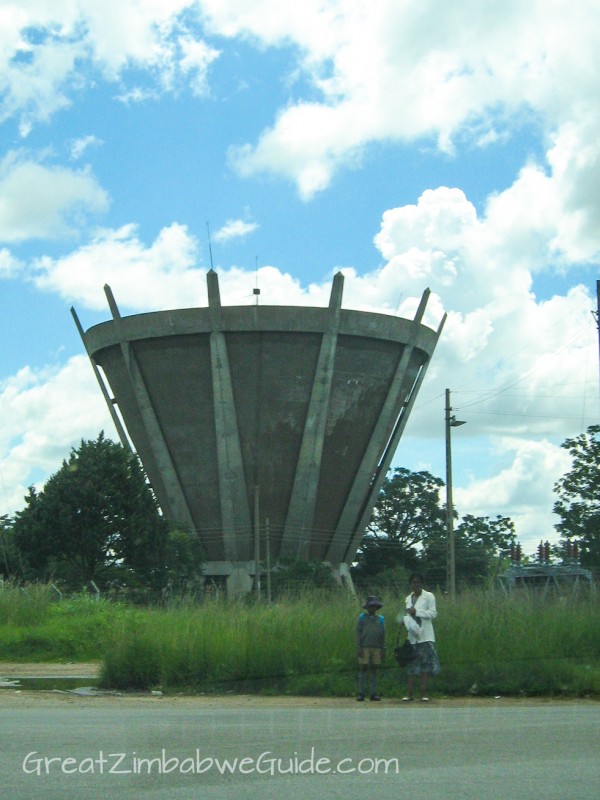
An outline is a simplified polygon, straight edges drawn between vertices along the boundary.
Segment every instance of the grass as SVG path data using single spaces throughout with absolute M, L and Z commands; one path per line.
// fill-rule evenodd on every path
M 242 603 L 209 603 L 196 607 L 149 611 L 138 618 L 124 617 L 103 660 L 104 684 L 124 688 L 151 688 L 220 691 L 224 689 L 299 694 L 349 695 L 355 691 L 356 667 L 353 636 L 358 604 L 342 596 L 325 599 L 314 594 L 269 607 Z M 437 646 L 443 670 L 431 686 L 437 694 L 573 695 L 600 694 L 600 605 L 593 599 L 573 603 L 560 599 L 541 602 L 529 595 L 514 597 L 483 593 L 462 595 L 454 603 L 440 599 L 437 624 Z M 379 684 L 388 697 L 404 694 L 404 677 L 389 654 Z M 391 651 L 396 627 L 393 616 L 402 607 L 397 599 L 386 598 L 387 625 Z
M 117 619 L 127 613 L 126 607 L 106 601 L 98 601 L 86 594 L 77 595 L 61 600 L 52 586 L 42 584 L 31 584 L 21 587 L 6 583 L 0 590 L 0 658 L 5 661 L 92 661 L 101 659 L 109 631 L 116 623 Z
M 356 614 L 355 603 L 346 597 L 338 597 L 325 604 L 318 594 L 295 601 L 271 606 L 250 604 L 243 601 L 226 603 L 210 601 L 200 606 L 178 607 L 126 617 L 114 632 L 111 646 L 107 650 L 103 664 L 103 681 L 108 685 L 132 688 L 165 687 L 220 690 L 231 688 L 268 692 L 297 691 L 300 684 L 309 689 L 310 676 L 314 676 L 314 693 L 319 693 L 317 685 L 327 675 L 326 685 L 331 686 L 334 677 L 348 668 L 348 646 L 353 657 L 353 632 Z
M 27 587 L 27 593 L 6 585 L 0 592 L 0 651 L 3 660 L 102 660 L 102 685 L 123 689 L 176 691 L 236 691 L 338 696 L 352 695 L 356 687 L 354 628 L 360 604 L 346 595 L 327 596 L 314 592 L 286 599 L 275 605 L 255 604 L 252 599 L 226 602 L 211 600 L 200 605 L 181 603 L 164 608 L 142 608 L 79 596 L 57 602 L 45 587 Z M 558 598 L 542 601 L 533 594 L 507 596 L 490 592 L 462 593 L 454 602 L 438 597 L 438 618 L 435 624 L 442 674 L 432 680 L 432 694 L 600 696 L 600 602 L 598 598 Z M 391 656 L 396 634 L 395 616 L 402 607 L 402 598 L 384 597 L 389 651 L 380 679 L 380 689 L 388 698 L 404 694 L 404 677 Z
M 543 601 L 535 595 L 527 594 L 505 597 L 487 593 L 461 596 L 455 604 L 447 604 L 444 625 L 438 624 L 439 636 L 438 651 L 445 670 L 439 682 L 446 693 L 454 694 L 469 688 L 473 693 L 485 695 L 506 694 L 547 695 L 570 694 L 600 694 L 600 605 L 595 598 L 573 600 L 563 597 Z

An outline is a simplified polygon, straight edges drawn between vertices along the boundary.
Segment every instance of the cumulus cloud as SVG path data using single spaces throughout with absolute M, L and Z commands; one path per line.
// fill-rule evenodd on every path
M 197 95 L 206 93 L 206 74 L 211 64 L 219 55 L 219 51 L 206 44 L 193 21 L 197 7 L 195 0 L 154 0 L 140 4 L 137 0 L 106 0 L 101 3 L 94 0 L 40 0 L 34 3 L 7 2 L 3 8 L 0 44 L 0 121 L 16 116 L 19 120 L 22 134 L 27 135 L 35 123 L 46 120 L 72 102 L 73 93 L 94 82 L 95 75 L 118 84 L 127 82 L 126 71 L 132 68 L 143 71 L 155 87 L 155 92 L 171 91 L 186 83 Z
M 461 512 L 490 517 L 489 509 L 494 507 L 496 514 L 509 516 L 513 521 L 529 555 L 539 541 L 552 538 L 553 527 L 556 522 L 552 510 L 556 497 L 552 489 L 558 480 L 571 467 L 571 458 L 562 448 L 544 439 L 531 441 L 500 436 L 493 443 L 494 455 L 501 460 L 509 459 L 508 465 L 491 478 L 479 479 L 474 475 L 469 485 L 456 489 L 453 493 L 454 502 Z
M 238 0 L 202 0 L 210 29 L 226 37 L 245 37 L 266 45 L 296 45 L 298 72 L 312 84 L 313 96 L 299 96 L 280 110 L 272 125 L 263 131 L 257 140 L 231 150 L 231 161 L 243 176 L 267 171 L 290 178 L 306 199 L 328 187 L 337 169 L 356 163 L 364 149 L 374 142 L 429 140 L 448 153 L 466 144 L 480 147 L 508 136 L 514 123 L 528 119 L 551 144 L 547 164 L 557 176 L 557 192 L 570 188 L 569 201 L 588 218 L 580 221 L 593 236 L 598 180 L 600 118 L 596 103 L 600 53 L 597 47 L 600 25 L 593 0 L 582 0 L 575 14 L 566 0 L 551 3 L 505 3 L 492 9 L 479 3 L 432 7 L 430 3 L 381 0 L 375 12 L 371 3 L 346 0 L 328 3 L 305 2 L 292 11 L 286 6 L 263 0 L 249 4 Z
M 105 211 L 109 203 L 108 196 L 88 169 L 75 171 L 61 166 L 47 166 L 15 153 L 9 153 L 0 164 L 0 241 L 16 243 L 29 239 L 52 239 L 72 235 L 87 216 Z
M 386 260 L 378 275 L 364 275 L 357 283 L 370 285 L 370 303 L 376 300 L 379 287 L 389 297 L 415 294 L 427 283 L 440 306 L 449 309 L 447 321 L 427 378 L 426 387 L 408 425 L 409 441 L 402 444 L 398 458 L 410 457 L 410 436 L 420 442 L 443 433 L 432 426 L 432 401 L 442 421 L 444 390 L 451 387 L 453 406 L 469 424 L 455 438 L 472 474 L 468 485 L 461 484 L 454 495 L 460 513 L 489 514 L 490 507 L 513 518 L 525 546 L 532 550 L 539 538 L 554 538 L 553 484 L 569 467 L 570 459 L 558 445 L 574 430 L 583 430 L 597 418 L 598 400 L 595 377 L 597 370 L 597 334 L 590 310 L 595 306 L 588 287 L 576 284 L 565 294 L 538 300 L 533 290 L 535 274 L 553 264 L 566 265 L 578 256 L 572 241 L 561 233 L 576 226 L 580 216 L 567 208 L 554 183 L 537 168 L 527 166 L 509 189 L 490 198 L 481 216 L 461 191 L 444 187 L 424 192 L 416 203 L 385 211 L 375 243 Z M 443 453 L 438 453 L 433 474 L 444 474 Z M 399 304 L 399 313 L 407 313 L 409 297 Z M 469 441 L 479 441 L 479 447 L 469 448 Z
M 455 388 L 479 375 L 496 387 L 508 387 L 512 379 L 521 391 L 521 412 L 553 415 L 557 397 L 572 394 L 570 387 L 582 379 L 594 345 L 594 328 L 590 313 L 593 301 L 586 287 L 576 285 L 565 295 L 538 302 L 532 290 L 534 271 L 550 259 L 549 246 L 564 219 L 551 200 L 546 205 L 552 208 L 527 218 L 527 203 L 536 207 L 538 195 L 528 190 L 524 195 L 520 183 L 494 197 L 481 217 L 460 190 L 445 188 L 425 191 L 417 203 L 385 211 L 375 242 L 387 261 L 378 276 L 389 297 L 402 286 L 406 294 L 416 294 L 425 283 L 450 312 L 440 345 L 446 373 L 451 372 Z M 553 388 L 552 397 L 540 402 L 540 385 L 557 383 L 559 373 L 563 384 Z M 490 411 L 497 411 L 506 398 L 498 394 L 491 404 Z M 538 187 L 540 204 L 544 205 L 544 184 Z M 529 177 L 523 176 L 523 183 L 530 183 Z
M 105 229 L 97 232 L 88 244 L 60 258 L 41 257 L 34 262 L 32 276 L 39 289 L 55 292 L 69 302 L 78 302 L 91 309 L 106 309 L 106 301 L 102 286 L 110 284 L 119 305 L 132 310 L 171 308 L 182 303 L 188 305 L 203 302 L 206 297 L 203 274 L 196 267 L 198 256 L 198 245 L 185 226 L 175 223 L 160 231 L 153 243 L 147 246 L 140 239 L 135 225 L 125 225 L 118 229 Z
M 103 428 L 111 437 L 116 439 L 109 414 L 86 356 L 74 356 L 66 364 L 35 371 L 27 367 L 0 383 L 0 419 L 12 421 L 10 425 L 0 426 L 0 514 L 11 513 L 23 506 L 28 486 L 45 480 L 46 476 L 56 471 L 72 446 L 78 445 L 82 438 L 94 438 Z

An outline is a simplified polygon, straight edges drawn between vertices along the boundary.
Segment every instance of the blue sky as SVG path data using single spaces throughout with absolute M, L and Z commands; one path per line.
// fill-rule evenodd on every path
M 428 321 L 434 326 L 446 311 L 449 319 L 395 463 L 444 477 L 444 388 L 451 388 L 454 409 L 468 424 L 453 432 L 455 503 L 460 514 L 511 515 L 528 553 L 541 538 L 555 540 L 552 486 L 570 465 L 560 443 L 598 421 L 598 339 L 594 317 L 600 248 L 599 18 L 592 0 L 523 3 L 450 5 L 436 0 L 276 3 L 266 0 L 162 0 L 141 5 L 133 0 L 21 2 L 4 2 L 0 39 L 0 334 L 0 514 L 21 508 L 28 484 L 42 484 L 79 440 L 112 428 L 68 309 L 74 304 L 85 328 L 109 317 L 102 286 L 110 283 L 123 313 L 206 303 L 205 272 L 210 265 L 207 226 L 225 303 L 250 302 L 257 282 L 263 303 L 327 304 L 332 275 L 341 268 L 346 276 L 344 306 L 411 316 L 424 288 L 432 288 Z

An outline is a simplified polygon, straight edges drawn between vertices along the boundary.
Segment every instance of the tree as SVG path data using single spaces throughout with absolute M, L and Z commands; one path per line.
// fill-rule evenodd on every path
M 425 540 L 436 535 L 440 537 L 445 536 L 445 513 L 440 501 L 440 490 L 444 482 L 425 471 L 413 472 L 404 468 L 396 468 L 391 477 L 386 478 L 382 488 L 370 522 L 359 549 L 356 566 L 353 570 L 353 577 L 360 586 L 369 583 L 374 576 L 386 570 L 401 567 L 407 570 L 413 570 L 419 567 L 419 548 Z
M 107 439 L 101 432 L 96 440 L 82 441 L 56 473 L 49 478 L 41 492 L 30 486 L 24 509 L 14 516 L 14 542 L 37 578 L 59 576 L 69 585 L 78 587 L 90 581 L 101 582 L 118 574 L 121 579 L 131 575 L 144 582 L 159 586 L 164 579 L 164 553 L 168 526 L 162 517 L 138 459 L 123 447 Z
M 203 575 L 204 553 L 203 547 L 197 534 L 178 528 L 169 530 L 166 543 L 164 564 L 169 585 L 176 591 L 188 591 L 192 588 L 199 586 Z
M 336 590 L 337 585 L 330 567 L 319 560 L 308 560 L 290 557 L 282 557 L 277 562 L 272 570 L 271 581 L 272 597 L 276 599 L 281 596 L 289 595 L 304 594 L 308 588 L 316 588 L 324 592 Z
M 511 545 L 515 540 L 514 524 L 510 518 L 498 515 L 495 519 L 470 515 L 465 515 L 455 529 L 455 551 L 456 581 L 459 586 L 476 586 L 482 584 L 501 567 L 503 559 L 509 556 Z M 447 546 L 446 530 L 441 536 L 437 531 L 424 542 L 421 558 L 423 572 L 427 575 L 428 583 L 433 586 L 446 586 Z
M 565 540 L 577 541 L 582 565 L 589 568 L 598 570 L 600 566 L 600 425 L 588 427 L 587 432 L 573 438 L 566 439 L 562 445 L 571 455 L 573 459 L 571 469 L 555 485 L 554 490 L 559 495 L 553 510 L 560 518 L 560 522 L 555 526 Z

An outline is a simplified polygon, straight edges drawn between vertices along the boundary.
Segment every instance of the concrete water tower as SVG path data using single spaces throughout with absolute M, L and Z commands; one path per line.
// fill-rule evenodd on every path
M 343 275 L 335 275 L 328 308 L 258 305 L 222 306 L 217 273 L 208 272 L 208 308 L 188 308 L 122 317 L 109 287 L 105 288 L 113 319 L 84 330 L 72 311 L 122 442 L 131 442 L 142 462 L 162 510 L 171 523 L 197 532 L 205 548 L 207 576 L 226 576 L 231 593 L 250 590 L 255 569 L 256 528 L 269 521 L 271 558 L 291 556 L 328 562 L 338 577 L 349 580 L 348 567 L 355 555 L 438 340 L 444 320 L 436 331 L 422 324 L 429 291 L 425 291 L 414 319 L 342 309 Z

